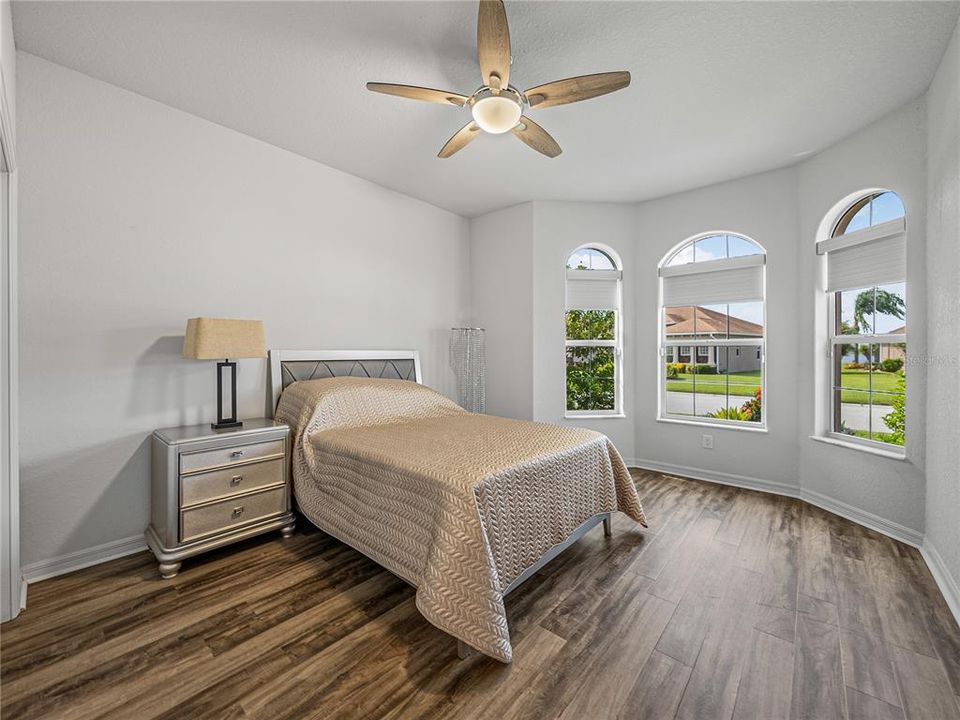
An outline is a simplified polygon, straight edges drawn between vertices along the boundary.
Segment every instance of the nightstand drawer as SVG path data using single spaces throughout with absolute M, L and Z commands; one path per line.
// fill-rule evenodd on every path
M 272 456 L 282 457 L 284 453 L 284 440 L 279 440 L 235 446 L 206 451 L 190 453 L 184 453 L 180 455 L 180 473 L 188 473 L 200 471 Z
M 286 486 L 231 498 L 222 501 L 194 507 L 181 511 L 181 542 L 185 542 L 284 513 L 287 509 Z
M 181 487 L 180 502 L 182 508 L 196 504 L 228 497 L 275 485 L 281 485 L 285 483 L 283 458 L 230 467 L 181 477 Z

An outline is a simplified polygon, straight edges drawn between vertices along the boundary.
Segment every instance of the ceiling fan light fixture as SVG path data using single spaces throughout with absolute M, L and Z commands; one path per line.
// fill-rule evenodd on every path
M 520 120 L 522 113 L 522 103 L 518 94 L 507 90 L 502 91 L 498 95 L 487 89 L 484 89 L 476 94 L 471 101 L 471 109 L 474 120 L 481 129 L 492 134 L 503 134 L 514 128 Z

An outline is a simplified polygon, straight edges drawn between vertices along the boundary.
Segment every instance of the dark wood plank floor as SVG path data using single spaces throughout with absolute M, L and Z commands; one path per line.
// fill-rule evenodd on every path
M 597 528 L 507 599 L 516 661 L 507 667 L 479 655 L 459 662 L 454 641 L 421 619 L 414 606 L 413 590 L 359 554 L 319 532 L 302 529 L 287 542 L 273 535 L 188 562 L 175 580 L 161 581 L 146 552 L 31 586 L 28 610 L 0 629 L 0 699 L 3 718 L 494 718 L 617 718 L 816 719 L 849 718 L 960 720 L 960 632 L 917 551 L 799 501 L 641 471 L 634 475 L 652 524 L 646 532 L 619 516 L 610 540 Z

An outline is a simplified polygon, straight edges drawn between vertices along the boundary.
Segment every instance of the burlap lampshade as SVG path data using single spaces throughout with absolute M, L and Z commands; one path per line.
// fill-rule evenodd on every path
M 213 359 L 262 358 L 266 356 L 263 322 L 258 320 L 243 320 L 199 317 L 189 319 L 186 328 L 182 356 L 188 359 L 209 360 Z

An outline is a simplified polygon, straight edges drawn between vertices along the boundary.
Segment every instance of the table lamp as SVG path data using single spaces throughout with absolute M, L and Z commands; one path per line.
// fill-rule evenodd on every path
M 220 360 L 217 364 L 217 422 L 212 424 L 213 429 L 235 428 L 242 427 L 242 422 L 237 419 L 236 392 L 236 364 L 233 360 L 244 358 L 262 358 L 266 356 L 263 325 L 262 321 L 199 317 L 188 319 L 184 340 L 182 356 L 187 359 L 206 360 Z M 224 374 L 225 369 L 230 369 L 231 379 L 230 405 L 231 411 L 229 417 L 223 417 L 223 396 Z

